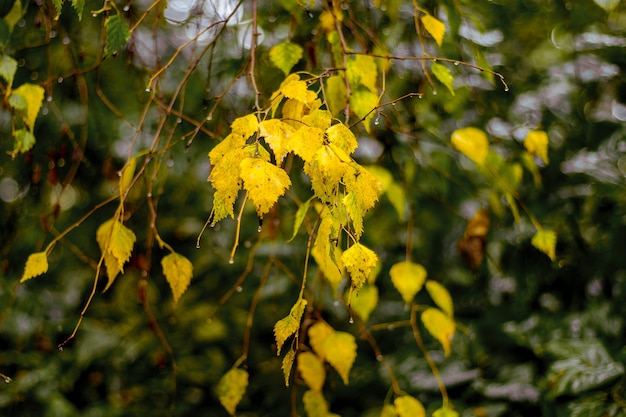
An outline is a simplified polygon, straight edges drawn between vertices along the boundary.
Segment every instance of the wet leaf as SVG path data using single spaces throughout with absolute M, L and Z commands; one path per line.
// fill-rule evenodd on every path
M 289 315 L 277 322 L 274 327 L 274 333 L 277 345 L 277 355 L 279 355 L 282 347 L 287 338 L 288 338 L 296 332 L 300 326 L 300 322 L 306 306 L 308 302 L 304 299 L 300 298 L 292 307 Z
M 431 70 L 433 74 L 451 93 L 453 95 L 455 94 L 453 85 L 454 83 L 454 78 L 451 73 L 448 67 L 444 65 L 434 62 L 431 66 Z
M 424 14 L 420 19 L 426 30 L 433 38 L 436 42 L 439 47 L 441 47 L 443 40 L 445 32 L 445 24 L 438 19 L 428 14 Z
M 241 175 L 244 189 L 248 191 L 250 198 L 254 204 L 258 215 L 261 219 L 268 212 L 291 185 L 291 180 L 284 170 L 260 158 L 245 158 L 240 163 Z
M 106 18 L 105 23 L 106 34 L 105 55 L 109 56 L 122 49 L 126 44 L 131 35 L 129 29 L 123 18 L 117 14 L 113 14 Z

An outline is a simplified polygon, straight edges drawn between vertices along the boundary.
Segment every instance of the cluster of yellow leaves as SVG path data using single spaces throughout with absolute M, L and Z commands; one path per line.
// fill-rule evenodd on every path
M 499 214 L 503 211 L 501 207 L 500 196 L 504 197 L 517 223 L 521 222 L 517 201 L 516 203 L 517 189 L 521 183 L 523 175 L 523 167 L 524 165 L 533 176 L 537 185 L 541 183 L 538 167 L 533 158 L 538 158 L 545 164 L 549 163 L 548 152 L 548 146 L 549 142 L 547 133 L 540 130 L 533 130 L 528 133 L 524 141 L 524 146 L 527 152 L 522 155 L 522 163 L 505 161 L 499 153 L 490 149 L 487 134 L 480 129 L 473 127 L 466 127 L 455 130 L 451 136 L 451 142 L 453 147 L 477 164 L 478 171 L 490 182 L 491 188 L 490 200 L 493 211 Z M 533 219 L 537 232 L 532 239 L 532 245 L 547 255 L 553 261 L 556 256 L 556 245 L 557 237 L 555 232 L 545 230 Z

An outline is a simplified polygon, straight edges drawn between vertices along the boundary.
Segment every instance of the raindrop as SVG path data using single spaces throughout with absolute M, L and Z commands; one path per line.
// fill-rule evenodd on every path
M 396 102 L 392 102 L 391 104 L 392 106 L 396 106 L 397 103 Z
M 384 358 L 382 354 L 380 354 L 376 356 L 376 360 L 379 362 L 381 362 L 383 359 Z
M 505 92 L 508 92 L 509 91 L 509 87 L 507 85 L 504 89 Z
M 128 12 L 130 8 L 130 7 L 131 6 L 128 5 L 124 6 L 123 10 L 124 12 Z
M 68 37 L 64 37 L 62 41 L 62 42 L 64 45 L 68 45 L 70 42 L 70 38 Z
M 196 249 L 200 249 L 200 244 L 198 244 L 200 243 L 196 244 Z
M 354 322 L 354 318 L 351 316 L 350 315 L 349 322 L 351 324 L 355 323 Z
M 174 160 L 172 159 L 168 159 L 166 163 L 167 166 L 169 167 L 173 167 L 174 165 Z
M 432 61 L 433 62 L 437 62 L 437 58 L 433 58 Z
M 64 81 L 63 77 L 59 77 L 57 80 L 57 81 L 59 84 L 63 82 Z
M 458 61 L 454 61 L 453 65 L 454 64 L 456 66 L 457 66 L 461 63 Z
M 50 38 L 53 38 L 57 36 L 57 33 L 54 31 L 50 31 L 50 35 L 49 33 Z
M 390 324 L 390 325 L 387 326 L 387 330 L 390 331 L 391 331 L 395 329 L 395 326 Z
M 59 351 L 63 351 L 63 349 L 64 349 L 62 345 L 59 345 L 58 348 Z
M 259 225 L 257 229 L 257 232 L 260 233 L 261 233 L 262 229 L 262 226 Z
M 241 293 L 243 289 L 241 286 L 237 286 L 239 287 L 236 287 L 236 291 L 239 293 Z
M 234 264 L 234 259 L 230 258 L 232 259 L 229 259 L 229 264 Z
M 374 125 L 378 126 L 379 125 L 379 121 L 377 118 L 374 122 Z
M 45 99 L 49 102 L 51 102 L 53 100 L 52 96 L 49 96 Z
M 207 121 L 211 121 L 212 119 L 212 113 L 208 115 L 206 119 Z
M 11 378 L 5 376 L 4 380 L 6 384 L 7 382 L 7 384 L 11 382 L 12 382 Z
M 182 122 L 182 118 L 177 118 L 176 122 L 177 124 L 181 124 Z
M 437 95 L 437 90 L 433 90 L 433 95 Z
M 149 92 L 151 91 L 150 87 L 146 87 L 146 90 L 144 91 Z

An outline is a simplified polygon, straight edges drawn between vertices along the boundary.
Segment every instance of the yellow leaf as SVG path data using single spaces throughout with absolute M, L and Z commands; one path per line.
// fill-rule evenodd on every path
M 401 295 L 406 304 L 412 303 L 414 297 L 421 289 L 427 277 L 427 271 L 422 265 L 414 263 L 410 261 L 405 261 L 394 264 L 391 268 L 389 274 L 390 274 L 392 283 Z
M 381 412 L 380 417 L 397 417 L 397 414 L 394 406 L 390 404 L 385 404 L 382 408 Z
M 120 195 L 124 195 L 124 194 L 130 185 L 134 175 L 136 167 L 137 157 L 132 157 L 128 162 L 122 169 L 120 177 L 119 186 Z
M 282 361 L 282 368 L 285 380 L 285 384 L 287 388 L 289 385 L 290 376 L 293 365 L 293 364 L 295 357 L 295 351 L 291 348 L 285 355 Z
M 193 265 L 187 258 L 177 253 L 171 253 L 162 258 L 161 263 L 163 270 L 163 272 L 171 288 L 173 295 L 175 305 L 179 299 L 189 286 L 193 273 Z
M 407 212 L 407 202 L 405 190 L 401 185 L 396 182 L 391 183 L 386 192 L 386 196 L 396 211 L 400 220 L 405 220 Z
M 443 407 L 434 411 L 432 416 L 435 417 L 459 417 L 459 413 L 451 409 L 446 406 Z M 475 416 L 479 413 L 475 412 Z
M 298 209 L 294 218 L 294 224 L 293 233 L 289 241 L 290 242 L 295 238 L 305 218 L 309 208 L 310 203 L 312 198 L 301 204 Z
M 321 109 L 311 109 L 308 114 L 302 117 L 302 123 L 307 126 L 312 127 L 316 127 L 325 130 L 330 127 L 332 119 L 332 114 L 327 110 Z
M 454 313 L 454 309 L 453 302 L 452 298 L 447 290 L 443 285 L 436 281 L 428 280 L 425 285 L 426 289 L 430 296 L 438 307 L 450 317 L 453 317 Z
M 338 117 L 345 108 L 348 102 L 348 97 L 347 88 L 345 84 L 345 78 L 339 75 L 333 75 L 327 79 L 326 84 L 325 91 L 326 103 L 328 108 L 335 117 Z
M 303 401 L 304 407 L 307 417 L 328 417 L 328 405 L 323 395 L 320 391 L 309 390 L 304 393 L 303 397 Z
M 488 155 L 489 144 L 486 133 L 479 129 L 472 127 L 466 127 L 454 131 L 451 138 L 453 146 L 460 151 L 466 156 L 478 164 L 483 164 Z
M 539 157 L 547 164 L 549 163 L 548 154 L 548 136 L 545 131 L 533 130 L 528 133 L 524 141 L 524 145 L 528 152 Z
M 248 381 L 249 377 L 248 372 L 239 368 L 232 369 L 222 376 L 217 386 L 217 394 L 220 402 L 229 414 L 234 416 L 237 407 L 244 395 L 248 385 Z
M 26 262 L 24 272 L 19 282 L 23 282 L 29 279 L 40 275 L 48 271 L 48 266 L 47 253 L 44 251 L 40 252 L 34 253 L 29 256 Z
M 43 87 L 35 84 L 26 83 L 12 91 L 9 101 L 11 103 L 15 102 L 13 96 L 18 96 L 22 99 L 17 100 L 25 104 L 25 108 L 20 108 L 19 110 L 24 111 L 24 122 L 31 132 L 33 133 L 35 121 L 44 99 L 45 91 Z
M 96 234 L 96 239 L 103 254 L 108 277 L 108 282 L 104 290 L 105 291 L 109 288 L 118 274 L 123 272 L 123 266 L 130 258 L 136 238 L 135 234 L 120 222 L 114 219 L 110 219 L 98 227 Z
M 312 250 L 312 254 L 320 270 L 332 285 L 335 292 L 342 279 L 341 265 L 336 261 L 341 258 L 336 254 L 341 251 L 336 244 L 331 244 L 331 239 L 337 238 L 339 233 L 335 218 L 329 210 L 325 209 L 320 215 L 321 221 L 317 231 L 316 239 Z
M 539 229 L 531 239 L 531 244 L 536 248 L 547 255 L 550 259 L 554 261 L 556 256 L 555 253 L 556 249 L 557 237 L 556 233 L 553 230 Z
M 317 355 L 323 360 L 325 360 L 325 342 L 329 336 L 335 332 L 333 328 L 324 321 L 319 321 L 309 327 L 308 332 L 309 343 Z
M 357 140 L 355 136 L 352 132 L 344 123 L 338 123 L 326 129 L 326 136 L 329 142 L 342 150 L 347 154 L 351 154 L 355 151 L 358 146 Z
M 323 343 L 324 358 L 338 373 L 346 385 L 348 384 L 349 374 L 352 366 L 356 358 L 357 352 L 357 346 L 354 335 L 348 333 L 339 331 L 335 331 L 327 336 Z
M 270 119 L 261 122 L 259 125 L 260 136 L 263 137 L 273 152 L 276 160 L 278 164 L 281 164 L 286 154 L 290 152 L 293 147 L 291 143 L 295 130 L 292 126 L 278 119 Z
M 455 330 L 455 325 L 452 319 L 440 310 L 435 308 L 428 308 L 422 313 L 421 320 L 428 332 L 440 342 L 444 350 L 444 353 L 447 358 L 450 352 L 450 348 L 453 338 Z
M 436 18 L 430 15 L 424 14 L 420 19 L 426 30 L 433 38 L 436 42 L 439 47 L 441 47 L 443 40 L 445 32 L 445 24 Z
M 351 109 L 358 117 L 364 121 L 364 127 L 369 134 L 371 129 L 370 122 L 374 115 L 380 97 L 376 93 L 366 90 L 358 90 L 351 93 L 350 100 L 349 100 Z
M 321 146 L 315 154 L 312 160 L 306 162 L 304 166 L 304 171 L 309 177 L 311 181 L 311 185 L 316 197 L 325 203 L 329 203 L 333 202 L 337 194 L 341 181 L 348 169 L 348 165 L 340 160 L 335 152 L 328 146 Z
M 306 299 L 300 298 L 292 307 L 288 316 L 285 317 L 277 322 L 274 327 L 274 333 L 277 345 L 277 355 L 279 355 L 283 345 L 287 338 L 288 338 L 296 332 L 300 326 L 300 322 L 307 303 Z
M 244 189 L 248 191 L 249 195 L 255 206 L 258 216 L 262 218 L 276 203 L 280 196 L 284 195 L 291 184 L 290 178 L 284 170 L 274 165 L 259 158 L 245 158 L 240 162 L 241 174 Z
M 367 284 L 361 288 L 356 296 L 351 298 L 350 303 L 350 307 L 361 319 L 365 323 L 368 321 L 371 314 L 376 307 L 378 303 L 379 296 L 378 289 L 375 285 Z
M 295 64 L 302 58 L 303 50 L 301 46 L 290 42 L 283 42 L 272 47 L 269 52 L 270 61 L 271 61 L 273 65 L 280 69 L 286 74 L 287 76 Z
M 343 204 L 353 223 L 356 238 L 359 239 L 363 230 L 363 218 L 368 210 L 374 206 L 378 198 L 382 188 L 382 184 L 376 177 L 363 167 L 358 166 L 349 172 L 344 177 L 344 182 L 346 191 L 346 195 L 343 199 Z
M 212 224 L 216 223 L 227 215 L 234 218 L 234 204 L 237 197 L 238 193 L 242 186 L 240 162 L 249 155 L 244 148 L 232 149 L 222 156 L 216 164 L 212 168 L 209 178 L 215 190 L 214 199 L 214 215 Z
M 209 152 L 208 156 L 212 165 L 217 165 L 223 157 L 231 151 L 240 149 L 244 147 L 247 139 L 240 135 L 235 135 L 231 133 L 225 138 Z
M 376 84 L 377 78 L 377 68 L 375 60 L 372 56 L 366 55 L 352 55 L 348 57 L 346 70 L 349 82 L 352 88 L 356 90 L 357 85 L 362 85 L 368 89 L 372 93 L 377 93 L 377 88 Z
M 248 115 L 237 118 L 232 122 L 231 126 L 231 130 L 232 134 L 238 136 L 242 137 L 246 139 L 251 136 L 257 131 L 258 127 L 258 122 L 257 117 L 253 114 L 248 114 Z
M 346 270 L 351 277 L 352 287 L 358 290 L 363 286 L 371 272 L 378 262 L 378 257 L 375 252 L 364 246 L 359 243 L 356 243 L 344 252 L 341 256 L 341 260 Z
M 324 132 L 322 129 L 315 127 L 303 126 L 295 132 L 291 143 L 294 153 L 302 158 L 303 161 L 308 162 L 312 161 L 320 147 L 323 146 L 324 136 Z
M 285 97 L 299 101 L 305 104 L 310 103 L 317 99 L 317 94 L 313 91 L 309 90 L 305 81 L 299 80 L 294 80 L 289 83 L 281 88 L 281 92 Z
M 395 409 L 398 417 L 426 417 L 426 412 L 423 405 L 420 401 L 413 397 L 408 395 L 397 397 L 394 401 Z
M 324 384 L 326 374 L 322 360 L 312 352 L 308 351 L 299 353 L 297 357 L 298 363 L 297 368 L 300 375 L 309 388 L 315 391 L 321 391 Z

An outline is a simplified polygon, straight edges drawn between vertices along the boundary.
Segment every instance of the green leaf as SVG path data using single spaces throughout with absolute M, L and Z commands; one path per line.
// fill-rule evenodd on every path
M 115 14 L 108 17 L 105 22 L 106 36 L 105 55 L 109 56 L 115 53 L 124 47 L 130 37 L 130 32 L 126 23 L 120 15 Z
M 369 134 L 371 127 L 370 122 L 374 115 L 376 106 L 378 105 L 379 98 L 377 94 L 367 90 L 358 90 L 353 92 L 350 98 L 350 106 L 352 110 L 358 117 L 364 121 L 364 127 Z
M 27 9 L 22 7 L 22 1 L 15 0 L 12 7 L 6 16 L 3 17 L 9 29 L 9 33 L 13 31 L 14 27 L 20 20 L 24 15 Z M 55 2 L 62 0 L 54 0 Z
M 57 18 L 61 15 L 62 9 L 62 7 L 65 0 L 52 0 L 52 1 L 54 5 L 57 17 L 55 18 L 59 19 Z
M 451 73 L 448 67 L 442 64 L 436 63 L 438 62 L 433 62 L 431 66 L 431 70 L 434 76 L 443 84 L 444 84 L 453 95 L 455 94 L 453 85 L 454 81 L 454 78 Z
M 85 0 L 72 0 L 72 5 L 76 12 L 78 16 L 79 20 L 81 20 L 85 3 Z
M 285 75 L 288 75 L 293 67 L 303 56 L 303 50 L 300 45 L 289 42 L 283 42 L 271 48 L 269 52 L 270 61 L 275 66 L 283 71 Z
M 406 304 L 410 304 L 413 300 L 415 296 L 421 289 L 427 277 L 427 271 L 422 265 L 408 261 L 404 261 L 394 264 L 391 268 L 389 274 L 390 274 L 392 283 L 401 295 Z
M 234 416 L 237 407 L 244 395 L 248 385 L 249 376 L 247 371 L 237 368 L 236 369 L 232 369 L 222 376 L 217 386 L 217 394 L 220 402 L 229 414 Z
M 277 345 L 277 355 L 279 355 L 283 345 L 287 338 L 288 338 L 296 332 L 300 326 L 300 322 L 307 303 L 306 299 L 300 298 L 292 307 L 288 316 L 285 317 L 277 322 L 274 327 L 274 333 Z
M 306 216 L 312 198 L 305 202 L 300 205 L 296 213 L 294 221 L 294 226 L 293 233 L 289 241 L 290 242 L 295 238 Z
M 374 94 L 377 93 L 377 88 L 376 84 L 377 78 L 377 66 L 374 58 L 368 55 L 353 55 L 348 58 L 346 71 L 351 88 L 356 90 L 358 85 L 362 85 Z
M 11 57 L 7 55 L 3 55 L 0 59 L 0 76 L 6 81 L 8 86 L 12 86 L 15 73 L 17 69 L 18 64 L 16 60 Z
M 424 14 L 420 19 L 426 30 L 433 38 L 436 42 L 439 47 L 441 47 L 443 40 L 445 32 L 445 24 L 436 18 L 430 15 Z
M 36 142 L 34 135 L 29 131 L 25 129 L 20 129 L 15 132 L 15 142 L 14 153 L 25 153 L 33 147 Z
M 555 255 L 557 236 L 555 232 L 551 230 L 539 229 L 531 239 L 531 244 L 536 248 L 547 255 L 553 262 L 556 256 Z
M 295 358 L 295 351 L 291 348 L 285 355 L 282 361 L 282 366 L 281 366 L 283 373 L 285 381 L 285 386 L 288 387 L 290 378 L 291 372 Z
M 420 401 L 413 397 L 408 395 L 397 397 L 394 401 L 396 412 L 398 417 L 426 417 L 426 412 L 423 405 Z
M 162 258 L 161 263 L 165 277 L 171 288 L 173 295 L 175 305 L 179 299 L 189 286 L 193 273 L 193 265 L 187 258 L 177 253 L 171 253 Z
M 325 381 L 326 373 L 322 360 L 315 354 L 309 351 L 298 353 L 297 360 L 297 368 L 300 375 L 309 388 L 315 391 L 321 391 Z
M 48 266 L 47 253 L 44 251 L 40 252 L 34 253 L 28 257 L 22 277 L 19 282 L 23 282 L 34 277 L 41 275 L 48 271 Z

